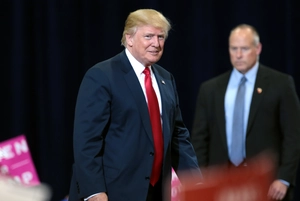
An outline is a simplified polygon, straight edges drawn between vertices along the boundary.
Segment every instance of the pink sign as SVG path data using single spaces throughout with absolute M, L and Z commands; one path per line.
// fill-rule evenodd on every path
M 2 142 L 0 142 L 0 172 L 1 174 L 10 176 L 11 178 L 19 183 L 29 186 L 40 184 L 38 176 L 36 172 L 34 164 L 31 157 L 30 151 L 28 147 L 26 139 L 24 135 L 21 135 Z
M 172 169 L 172 173 L 171 188 L 171 201 L 177 201 L 181 200 L 179 198 L 180 193 L 181 183 L 174 170 L 175 169 Z

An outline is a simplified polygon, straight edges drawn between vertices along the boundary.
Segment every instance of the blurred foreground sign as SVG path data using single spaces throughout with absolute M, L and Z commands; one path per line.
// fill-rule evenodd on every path
M 51 197 L 51 192 L 49 187 L 43 184 L 41 184 L 33 186 L 25 186 L 21 184 L 14 182 L 9 178 L 0 176 L 0 200 L 3 201 L 49 201 Z
M 195 185 L 192 178 L 186 180 L 181 188 L 180 195 L 180 201 L 264 201 L 269 200 L 267 196 L 269 187 L 273 178 L 273 169 L 271 163 L 267 158 L 263 157 L 264 158 L 258 158 L 250 162 L 247 167 L 239 168 L 217 167 L 218 168 L 204 170 L 202 175 L 206 176 L 204 183 L 199 185 Z
M 175 171 L 173 170 L 175 169 L 172 169 L 172 173 L 171 188 L 171 201 L 180 201 L 179 197 L 180 187 L 181 189 L 181 184 L 179 179 Z
M 30 151 L 28 147 L 26 139 L 24 135 L 21 135 L 2 142 L 0 142 L 0 175 L 4 175 L 8 176 L 19 183 L 27 186 L 31 186 L 38 185 L 40 182 L 33 162 L 31 156 Z

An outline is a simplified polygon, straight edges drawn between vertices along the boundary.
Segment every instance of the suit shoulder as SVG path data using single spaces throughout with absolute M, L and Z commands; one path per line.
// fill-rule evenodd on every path
M 125 58 L 122 58 L 122 53 L 120 53 L 112 57 L 105 60 L 99 62 L 95 64 L 91 67 L 88 70 L 87 68 L 86 74 L 94 73 L 96 72 L 100 73 L 101 72 L 105 74 L 115 73 L 120 71 L 122 66 L 124 66 L 124 62 Z
M 158 73 L 158 75 L 159 75 L 163 78 L 165 79 L 172 80 L 174 81 L 175 79 L 172 73 L 165 69 L 161 66 L 157 64 L 153 64 L 152 67 L 154 68 L 152 68 L 155 74 Z
M 87 70 L 92 69 L 100 69 L 105 70 L 110 68 L 113 67 L 116 62 L 120 62 L 120 59 L 117 57 L 120 55 L 116 55 L 110 58 L 99 62 L 95 64 Z
M 156 69 L 154 70 L 157 70 L 160 74 L 171 75 L 171 73 L 161 66 L 157 64 L 153 64 L 152 66 Z
M 211 86 L 215 85 L 220 82 L 228 82 L 230 75 L 231 71 L 226 71 L 228 72 L 223 73 L 212 78 L 205 81 L 200 85 L 203 87 Z
M 291 78 L 291 75 L 290 75 L 286 73 L 281 72 L 275 69 L 273 69 L 267 66 L 261 65 L 260 64 L 260 68 L 259 70 L 266 75 L 276 78 L 288 79 Z

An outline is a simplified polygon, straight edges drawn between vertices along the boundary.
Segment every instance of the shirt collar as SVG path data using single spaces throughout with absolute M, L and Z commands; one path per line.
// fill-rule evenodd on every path
M 138 75 L 142 74 L 145 68 L 146 67 L 142 65 L 144 64 L 141 64 L 138 60 L 137 61 L 134 57 L 129 51 L 126 47 L 125 52 L 126 54 L 129 60 L 129 61 L 133 68 L 136 74 Z M 150 70 L 151 73 L 151 66 L 149 66 Z
M 246 76 L 247 82 L 254 83 L 255 83 L 257 73 L 259 64 L 257 61 L 254 66 L 246 73 L 244 74 L 245 78 Z M 233 69 L 233 75 L 235 79 L 236 80 L 240 80 L 242 78 L 243 74 L 239 72 L 239 71 L 234 68 Z

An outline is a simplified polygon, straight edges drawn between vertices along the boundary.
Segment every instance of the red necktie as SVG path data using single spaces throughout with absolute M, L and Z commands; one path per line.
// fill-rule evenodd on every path
M 154 143 L 154 159 L 150 181 L 151 185 L 154 186 L 155 184 L 159 179 L 161 171 L 162 166 L 163 154 L 163 145 L 162 128 L 161 124 L 160 113 L 157 97 L 152 85 L 150 70 L 147 66 L 143 72 L 145 75 L 145 86 L 148 103 L 148 107 L 150 118 Z

